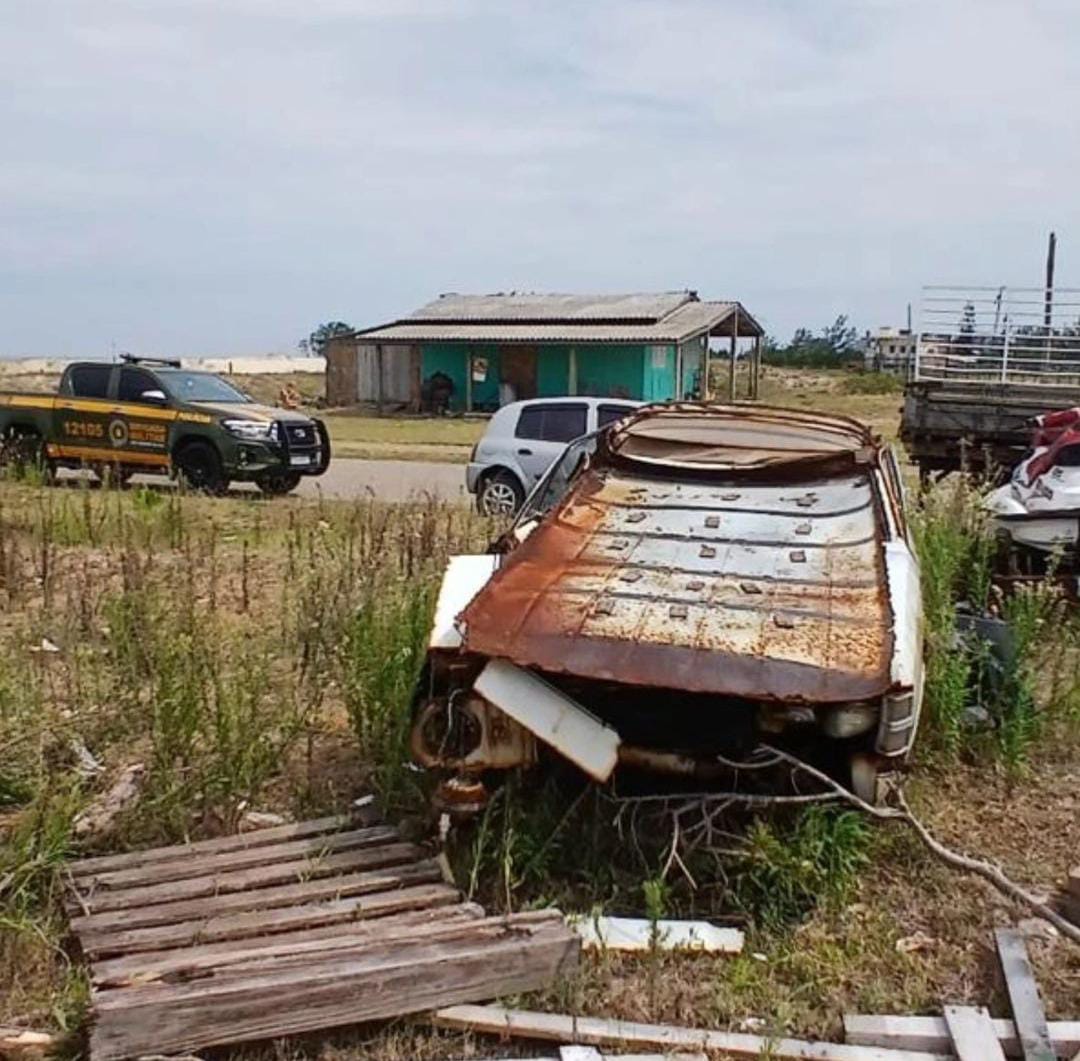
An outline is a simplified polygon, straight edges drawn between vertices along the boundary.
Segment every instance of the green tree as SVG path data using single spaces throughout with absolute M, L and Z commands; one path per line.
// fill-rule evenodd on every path
M 299 348 L 306 353 L 318 356 L 322 355 L 329 340 L 335 337 L 352 334 L 355 329 L 350 325 L 341 321 L 332 321 L 320 325 L 305 339 L 298 344 Z

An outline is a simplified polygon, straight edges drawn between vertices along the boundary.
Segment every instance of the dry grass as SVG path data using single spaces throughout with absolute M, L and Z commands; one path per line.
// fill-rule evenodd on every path
M 70 839 L 70 819 L 128 762 L 149 763 L 147 797 L 92 849 L 113 850 L 231 829 L 242 804 L 303 817 L 339 807 L 373 786 L 423 829 L 425 794 L 400 763 L 415 630 L 423 628 L 437 576 L 448 553 L 482 548 L 494 529 L 461 506 L 203 499 L 154 491 L 60 490 L 0 482 L 0 881 L 0 1023 L 17 1019 L 52 1028 L 77 1028 L 86 996 L 82 974 L 65 952 L 58 888 L 63 864 L 81 851 Z M 731 861 L 693 863 L 695 889 L 676 870 L 662 876 L 663 832 L 638 853 L 608 830 L 609 811 L 587 794 L 573 814 L 564 813 L 578 789 L 559 779 L 551 808 L 535 786 L 524 785 L 511 814 L 496 816 L 497 844 L 477 859 L 477 827 L 457 831 L 451 845 L 463 884 L 476 871 L 478 893 L 493 909 L 550 902 L 641 916 L 652 893 L 670 916 L 715 916 L 747 927 L 748 949 L 737 959 L 702 956 L 588 957 L 578 977 L 524 1003 L 588 1014 L 739 1029 L 751 1016 L 792 1034 L 836 1037 L 845 1010 L 938 1013 L 942 1001 L 984 1003 L 1005 1015 L 992 947 L 992 927 L 1028 916 L 984 885 L 943 868 L 895 825 L 872 828 L 868 865 L 852 886 L 799 919 L 767 924 L 741 901 Z M 976 744 L 947 759 L 926 735 L 908 786 L 913 805 L 941 837 L 967 852 L 997 858 L 1019 881 L 1047 894 L 1060 884 L 1076 855 L 1080 753 L 1078 729 L 1064 716 L 1036 738 L 1023 773 L 1009 772 Z M 242 1052 L 250 1058 L 371 1058 L 393 1061 L 507 1054 L 505 1045 L 429 1030 L 420 1022 L 403 1021 Z M 1030 949 L 1052 1017 L 1080 1016 L 1080 950 L 1062 941 L 1034 942 Z M 107 768 L 99 778 L 81 778 L 71 743 L 76 736 Z M 915 953 L 898 953 L 897 941 L 922 932 L 930 942 Z M 870 400 L 825 390 L 839 405 Z M 161 714 L 162 690 L 175 710 Z M 61 651 L 39 652 L 44 637 Z M 736 841 L 747 823 L 732 819 Z M 212 696 L 200 674 L 215 678 Z

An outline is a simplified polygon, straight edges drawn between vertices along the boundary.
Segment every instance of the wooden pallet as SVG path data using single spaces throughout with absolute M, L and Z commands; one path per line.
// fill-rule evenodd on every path
M 83 860 L 72 865 L 68 901 L 71 929 L 89 963 L 92 984 L 90 1050 L 93 1061 L 193 1051 L 208 1046 L 312 1031 L 541 988 L 576 964 L 580 942 L 556 910 L 489 918 L 479 906 L 464 902 L 439 863 L 368 812 L 352 818 L 324 818 L 214 840 Z

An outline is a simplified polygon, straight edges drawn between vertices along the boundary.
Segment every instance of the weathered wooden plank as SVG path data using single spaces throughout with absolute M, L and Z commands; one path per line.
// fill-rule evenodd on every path
M 117 986 L 135 981 L 141 983 L 164 979 L 190 979 L 197 975 L 232 968 L 243 972 L 254 963 L 281 956 L 316 956 L 389 940 L 427 938 L 449 926 L 476 921 L 484 916 L 482 908 L 472 902 L 456 905 L 408 911 L 400 914 L 357 922 L 338 923 L 326 926 L 247 939 L 184 947 L 162 951 L 141 952 L 95 962 L 91 970 L 93 984 L 97 987 Z
M 1028 956 L 1024 937 L 1015 929 L 995 929 L 995 935 L 1000 963 L 1004 975 L 1011 1006 L 1025 1061 L 1055 1061 L 1055 1055 L 1050 1043 L 1050 1036 L 1044 1009 Z
M 83 876 L 77 883 L 83 902 L 93 907 L 103 893 L 194 878 L 264 865 L 321 857 L 340 851 L 390 844 L 401 840 L 397 830 L 384 824 L 273 844 L 265 844 L 229 852 L 191 857 Z
M 297 881 L 304 881 L 418 861 L 424 854 L 421 848 L 411 843 L 395 842 L 373 847 L 362 847 L 325 855 L 313 855 L 305 858 L 156 884 L 152 884 L 93 895 L 84 901 L 85 916 L 109 912 L 137 910 L 147 907 L 239 892 L 253 893 L 261 888 Z
M 721 1051 L 738 1058 L 758 1058 L 764 1054 L 780 1061 L 948 1061 L 949 1055 L 919 1051 L 893 1050 L 844 1044 L 821 1043 L 711 1030 L 506 1009 L 496 1006 L 461 1005 L 440 1010 L 432 1017 L 437 1026 L 559 1042 L 571 1041 L 595 1045 Z
M 89 857 L 73 862 L 68 868 L 71 875 L 77 879 L 84 876 L 187 858 L 199 855 L 223 853 L 355 828 L 376 823 L 380 817 L 373 807 L 361 808 L 347 815 L 338 815 L 245 832 L 217 838 L 155 848 L 140 851 Z
M 167 949 L 198 943 L 210 943 L 384 916 L 407 910 L 456 903 L 461 897 L 456 888 L 445 884 L 431 883 L 355 895 L 350 898 L 279 907 L 251 912 L 228 913 L 169 924 L 129 930 L 111 929 L 100 932 L 82 932 L 79 937 L 81 948 L 91 958 L 142 951 Z
M 845 1014 L 843 1018 L 846 1041 L 853 1044 L 944 1053 L 950 1049 L 951 1039 L 945 1019 L 931 1016 L 910 1016 Z M 1060 1057 L 1070 1057 L 1073 1052 L 1080 1049 L 1080 1021 L 1057 1021 L 1049 1024 L 1051 1042 Z M 1007 1057 L 1020 1057 L 1022 1052 L 1014 1021 L 995 1018 L 992 1023 L 997 1037 Z
M 350 974 L 408 964 L 418 964 L 460 948 L 507 940 L 523 943 L 536 939 L 570 935 L 562 932 L 558 912 L 538 909 L 508 916 L 493 916 L 451 925 L 435 939 L 424 936 L 393 940 L 372 939 L 354 953 L 349 951 L 310 956 L 298 963 L 289 955 L 280 960 L 270 958 L 240 975 L 207 976 L 194 979 L 136 985 L 132 988 L 108 989 L 94 992 L 92 998 L 95 1013 L 140 1007 L 148 1000 L 156 1005 L 165 1001 L 178 1004 L 190 1000 L 258 998 L 268 983 L 276 987 L 334 979 L 345 968 Z
M 70 926 L 77 935 L 148 927 L 205 918 L 232 912 L 249 912 L 336 899 L 444 879 L 442 868 L 438 860 L 427 860 L 333 877 L 321 878 L 263 888 L 247 893 L 241 892 L 182 901 L 154 904 L 132 910 L 105 912 L 70 919 Z
M 398 948 L 378 964 L 364 959 L 323 963 L 314 974 L 307 968 L 289 969 L 273 975 L 223 983 L 210 991 L 152 985 L 112 993 L 127 996 L 123 1004 L 104 998 L 95 1002 L 90 1051 L 94 1061 L 113 1061 L 151 1052 L 166 1054 L 193 1051 L 212 1045 L 277 1037 L 431 1009 L 443 1004 L 442 999 L 476 999 L 543 988 L 576 964 L 580 941 L 562 925 L 560 916 L 527 932 L 507 925 L 498 937 L 473 943 L 453 942 Z
M 958 1061 L 1005 1061 L 1005 1055 L 997 1036 L 989 1014 L 984 1007 L 945 1006 L 943 1010 L 945 1020 Z

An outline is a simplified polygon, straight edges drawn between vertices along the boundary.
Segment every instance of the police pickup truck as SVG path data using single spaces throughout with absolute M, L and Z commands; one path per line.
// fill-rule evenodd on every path
M 330 442 L 324 423 L 296 412 L 259 405 L 216 374 L 182 368 L 180 362 L 126 356 L 121 363 L 81 362 L 67 366 L 56 395 L 0 393 L 0 464 L 37 465 L 48 476 L 59 467 L 89 467 L 100 477 L 122 482 L 138 471 L 176 476 L 194 490 L 221 494 L 232 481 L 252 481 L 266 494 L 282 496 L 295 488 L 303 476 L 321 476 L 330 462 Z

